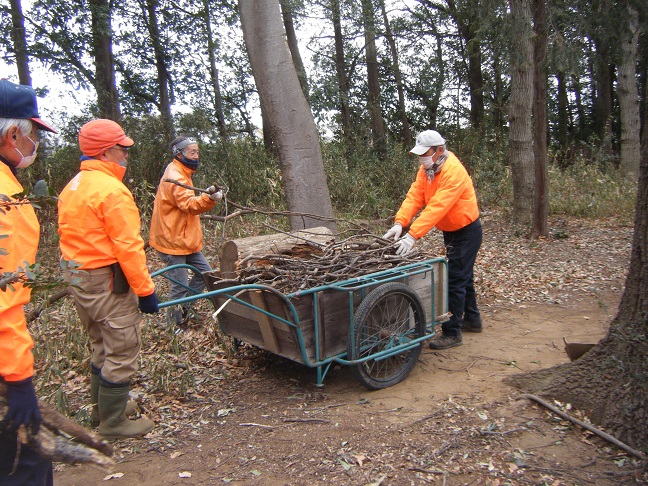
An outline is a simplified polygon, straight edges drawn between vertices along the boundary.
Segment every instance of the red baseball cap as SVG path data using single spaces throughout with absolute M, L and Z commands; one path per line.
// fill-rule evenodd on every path
M 133 145 L 134 141 L 126 136 L 121 126 L 112 120 L 106 119 L 96 119 L 87 123 L 81 127 L 78 137 L 80 149 L 84 155 L 89 156 L 99 155 L 104 151 L 116 145 L 120 145 L 125 147 L 129 147 Z

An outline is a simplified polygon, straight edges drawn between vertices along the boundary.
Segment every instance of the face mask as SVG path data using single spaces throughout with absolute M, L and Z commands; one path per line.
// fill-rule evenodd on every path
M 183 165 L 193 170 L 197 170 L 198 167 L 200 162 L 199 158 L 193 159 L 189 159 L 182 154 L 180 154 L 177 156 Z
M 422 167 L 426 170 L 431 168 L 434 164 L 433 160 L 433 156 L 419 156 L 419 162 Z
M 17 164 L 16 168 L 25 168 L 30 166 L 34 161 L 36 157 L 39 144 L 39 142 L 35 142 L 28 137 L 27 138 L 31 141 L 34 146 L 34 150 L 32 154 L 28 156 L 24 156 L 16 147 L 16 151 L 21 155 L 21 161 Z

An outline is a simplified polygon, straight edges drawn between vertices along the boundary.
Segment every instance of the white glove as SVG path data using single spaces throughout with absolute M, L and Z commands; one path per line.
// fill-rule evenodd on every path
M 222 190 L 217 190 L 217 188 L 213 185 L 206 189 L 206 190 L 209 195 L 209 198 L 214 201 L 215 201 L 219 200 L 223 198 L 223 194 Z
M 393 241 L 397 241 L 398 239 L 401 235 L 403 227 L 400 223 L 396 223 L 384 236 L 383 234 L 383 239 L 393 239 Z
M 396 255 L 402 256 L 404 257 L 408 255 L 412 250 L 416 242 L 416 239 L 408 233 L 404 237 L 399 240 L 396 245 L 397 247 Z

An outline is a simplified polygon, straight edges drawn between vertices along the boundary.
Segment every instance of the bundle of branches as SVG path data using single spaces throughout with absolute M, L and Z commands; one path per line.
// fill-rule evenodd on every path
M 61 414 L 45 403 L 39 400 L 39 409 L 42 417 L 42 421 L 37 434 L 30 434 L 22 424 L 18 430 L 18 440 L 16 446 L 18 450 L 16 455 L 18 459 L 22 445 L 28 445 L 44 457 L 53 461 L 71 464 L 90 463 L 109 469 L 116 464 L 110 457 L 114 449 L 100 437 Z M 0 417 L 4 417 L 7 411 L 7 390 L 5 384 L 0 383 Z
M 284 293 L 290 293 L 318 286 L 334 283 L 426 259 L 425 255 L 416 251 L 405 257 L 394 255 L 394 245 L 381 238 L 365 234 L 363 235 L 354 235 L 344 240 L 325 245 L 309 241 L 293 246 L 288 252 L 280 254 L 250 255 L 239 262 L 238 274 L 240 283 L 249 284 L 253 283 L 268 285 Z

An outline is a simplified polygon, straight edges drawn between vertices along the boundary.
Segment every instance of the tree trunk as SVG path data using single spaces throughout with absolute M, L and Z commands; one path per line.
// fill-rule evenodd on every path
M 641 148 L 641 158 L 632 249 L 628 273 L 617 316 L 613 319 L 608 335 L 579 360 L 547 369 L 515 376 L 510 379 L 510 383 L 521 389 L 568 403 L 586 412 L 593 422 L 605 428 L 607 432 L 635 448 L 648 451 L 648 369 L 645 364 L 648 353 L 648 137 L 644 137 Z M 645 109 L 643 125 L 644 133 L 648 133 L 648 109 Z
M 278 149 L 284 187 L 289 211 L 315 214 L 329 218 L 334 217 L 319 142 L 319 137 L 312 113 L 303 92 L 286 42 L 278 0 L 253 1 L 249 0 L 238 0 L 244 38 L 264 114 L 267 118 L 274 142 Z M 335 222 L 323 222 L 313 218 L 294 216 L 290 218 L 290 229 L 295 230 L 324 225 L 336 232 Z
M 362 11 L 364 27 L 365 45 L 368 85 L 368 109 L 370 116 L 373 141 L 375 149 L 381 158 L 385 156 L 386 152 L 386 146 L 384 122 L 382 116 L 380 97 L 380 86 L 377 53 L 375 39 L 376 35 L 374 13 L 372 0 L 362 0 Z
M 147 27 L 154 52 L 158 84 L 158 108 L 160 112 L 164 133 L 168 142 L 172 141 L 174 134 L 173 121 L 171 111 L 171 103 L 169 86 L 170 82 L 170 75 L 168 71 L 164 47 L 160 38 L 159 25 L 157 14 L 158 0 L 146 0 L 146 11 L 148 14 Z
M 564 71 L 559 71 L 556 75 L 558 98 L 558 117 L 557 138 L 562 150 L 566 149 L 569 142 L 569 123 L 568 100 L 566 77 Z
M 116 84 L 114 62 L 112 47 L 111 8 L 109 0 L 89 0 L 92 20 L 92 45 L 95 67 L 95 88 L 97 95 L 97 100 L 99 117 L 110 119 L 121 124 L 122 116 L 119 104 L 119 98 Z
M 341 25 L 341 18 L 339 0 L 331 0 L 331 6 L 332 18 L 334 29 L 335 57 L 335 61 L 338 85 L 340 110 L 341 116 L 341 123 L 344 134 L 348 136 L 351 131 L 351 117 L 349 105 L 349 85 L 346 73 L 347 68 L 345 58 L 343 37 Z
M 217 67 L 215 54 L 216 46 L 211 26 L 211 9 L 209 0 L 203 0 L 204 17 L 209 63 L 209 68 L 212 88 L 214 93 L 213 103 L 216 116 L 218 130 L 221 137 L 228 138 L 228 130 L 225 122 L 222 98 L 219 80 L 219 72 Z
M 513 209 L 512 218 L 515 223 L 528 227 L 531 221 L 534 193 L 534 155 L 532 135 L 533 83 L 533 56 L 531 10 L 531 0 L 510 0 L 513 43 L 512 62 L 511 94 L 509 109 L 509 125 L 510 161 L 512 173 L 513 191 Z
M 504 83 L 502 77 L 502 67 L 500 61 L 499 56 L 495 55 L 493 59 L 494 93 L 493 122 L 496 139 L 496 143 L 499 145 L 503 144 L 505 121 L 504 108 Z
M 27 51 L 27 46 L 25 34 L 24 19 L 20 0 L 10 0 L 10 8 L 12 21 L 11 38 L 12 40 L 19 80 L 19 84 L 31 86 L 32 84 Z
M 390 48 L 392 60 L 392 67 L 397 89 L 398 97 L 398 109 L 402 126 L 402 141 L 406 147 L 411 146 L 413 142 L 408 120 L 403 83 L 399 64 L 398 53 L 396 43 L 392 32 L 387 14 L 384 0 L 379 0 L 385 27 L 385 36 Z
M 579 139 L 582 140 L 586 137 L 587 133 L 587 125 L 584 106 L 583 103 L 582 89 L 581 88 L 580 83 L 576 75 L 572 75 L 571 79 L 573 84 L 573 90 L 578 118 L 578 125 Z
M 532 227 L 532 238 L 548 236 L 548 208 L 549 204 L 547 134 L 547 33 L 545 0 L 533 0 L 534 34 L 534 104 L 533 108 L 534 130 L 534 154 L 535 176 L 534 205 Z
M 595 102 L 596 124 L 596 132 L 601 142 L 609 145 L 610 140 L 608 138 L 612 132 L 611 128 L 612 108 L 612 82 L 614 67 L 610 58 L 609 47 L 602 42 L 596 42 L 596 79 L 595 84 L 598 88 Z
M 627 24 L 621 30 L 621 61 L 618 68 L 619 75 L 618 82 L 618 94 L 620 111 L 621 131 L 621 161 L 620 165 L 623 175 L 630 180 L 635 180 L 638 176 L 640 153 L 640 130 L 639 99 L 636 78 L 636 72 L 637 52 L 639 36 L 639 13 L 633 6 L 627 5 Z
M 280 0 L 282 16 L 288 45 L 290 52 L 300 83 L 303 93 L 308 101 L 309 96 L 309 90 L 306 72 L 300 53 L 293 20 L 293 10 L 291 6 L 291 0 Z

